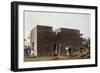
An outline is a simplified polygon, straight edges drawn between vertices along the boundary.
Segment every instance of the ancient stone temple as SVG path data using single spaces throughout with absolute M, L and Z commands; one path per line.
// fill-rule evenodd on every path
M 34 55 L 39 57 L 48 56 L 66 56 L 66 47 L 70 47 L 71 49 L 71 53 L 75 52 L 75 51 L 79 50 L 82 45 L 82 41 L 80 37 L 80 31 L 75 29 L 62 28 L 56 29 L 54 32 L 51 26 L 47 26 L 37 25 L 36 27 L 32 29 L 31 34 L 31 41 L 34 52 Z

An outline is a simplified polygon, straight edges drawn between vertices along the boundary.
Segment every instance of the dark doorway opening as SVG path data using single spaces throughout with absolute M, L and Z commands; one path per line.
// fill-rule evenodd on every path
M 59 50 L 58 46 L 56 45 L 58 44 L 54 44 L 53 47 L 53 54 L 54 56 L 58 56 Z

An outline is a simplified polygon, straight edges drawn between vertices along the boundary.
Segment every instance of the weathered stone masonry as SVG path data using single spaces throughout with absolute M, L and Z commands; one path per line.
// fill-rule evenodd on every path
M 48 56 L 58 55 L 59 56 L 66 56 L 66 49 L 64 48 L 69 47 L 73 48 L 72 49 L 72 53 L 78 50 L 79 50 L 79 49 L 82 45 L 82 41 L 80 37 L 80 31 L 75 29 L 62 28 L 56 29 L 54 32 L 51 26 L 45 26 L 37 25 L 36 27 L 32 29 L 31 34 L 31 38 L 32 46 L 34 50 L 34 54 L 39 57 Z

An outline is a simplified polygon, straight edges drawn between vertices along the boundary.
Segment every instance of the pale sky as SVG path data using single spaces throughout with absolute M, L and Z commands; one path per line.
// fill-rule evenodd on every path
M 49 12 L 37 12 L 35 11 L 36 12 L 32 11 L 28 12 L 30 11 L 25 11 L 24 14 L 25 15 L 24 18 L 25 16 L 24 20 L 25 26 L 24 24 L 25 29 L 24 27 L 25 31 L 25 39 L 28 35 L 29 36 L 31 30 L 37 25 L 41 25 L 52 26 L 54 31 L 56 28 L 61 28 L 61 27 L 74 29 L 78 29 L 81 31 L 79 32 L 83 34 L 83 37 L 87 38 L 90 37 L 90 16 L 92 15 L 88 14 L 82 14 L 76 13 L 78 14 L 74 13 L 63 13 Z

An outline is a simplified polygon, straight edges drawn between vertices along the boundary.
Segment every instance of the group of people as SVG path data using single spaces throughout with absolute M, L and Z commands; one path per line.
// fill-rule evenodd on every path
M 34 52 L 32 48 L 28 45 L 27 47 L 25 44 L 24 49 L 24 56 L 29 57 L 31 55 L 33 55 L 33 51 Z
M 67 47 L 65 48 L 67 53 L 65 54 L 70 55 L 72 54 L 72 48 L 71 47 Z

